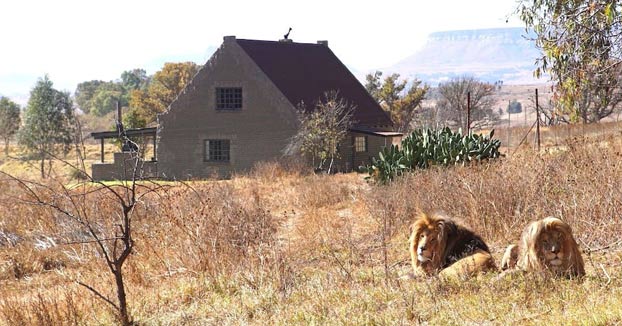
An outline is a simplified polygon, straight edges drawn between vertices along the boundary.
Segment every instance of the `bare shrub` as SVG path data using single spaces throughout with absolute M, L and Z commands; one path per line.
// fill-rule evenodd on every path
M 280 221 L 264 208 L 259 197 L 244 198 L 237 196 L 234 189 L 225 183 L 187 185 L 181 189 L 176 189 L 163 195 L 158 215 L 164 223 L 170 223 L 171 229 L 177 230 L 170 246 L 184 249 L 175 254 L 185 266 L 192 269 L 217 274 L 232 272 L 261 262 L 267 250 L 274 246 L 276 240 L 275 235 Z
M 70 291 L 67 293 L 45 293 L 41 291 L 33 296 L 30 300 L 24 301 L 18 298 L 4 297 L 0 299 L 0 315 L 5 322 L 9 325 L 81 325 L 85 323 L 83 313 L 81 313 L 82 309 L 74 300 L 76 293 Z

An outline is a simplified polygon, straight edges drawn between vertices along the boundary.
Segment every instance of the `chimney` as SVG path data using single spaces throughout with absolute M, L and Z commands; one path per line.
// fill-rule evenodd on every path
M 317 43 L 318 45 L 322 45 L 326 47 L 328 47 L 328 41 L 326 40 L 318 40 Z
M 224 42 L 233 41 L 237 40 L 236 39 L 236 36 L 232 35 L 234 36 L 224 36 L 223 39 Z
M 284 43 L 293 43 L 293 40 L 291 39 L 280 39 L 279 42 Z

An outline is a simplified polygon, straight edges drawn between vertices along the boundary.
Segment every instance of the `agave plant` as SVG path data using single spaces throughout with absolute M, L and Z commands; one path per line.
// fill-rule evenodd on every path
M 373 158 L 371 165 L 361 168 L 369 173 L 368 178 L 373 178 L 378 181 L 384 183 L 391 181 L 396 177 L 410 170 L 427 168 L 433 165 L 441 165 L 446 166 L 460 164 L 466 164 L 470 162 L 497 158 L 501 156 L 499 151 L 500 141 L 494 138 L 494 129 L 487 135 L 471 134 L 463 135 L 460 129 L 455 133 L 446 127 L 441 129 L 422 129 L 416 130 L 402 140 L 401 147 L 392 146 L 384 149 L 378 154 L 379 159 Z

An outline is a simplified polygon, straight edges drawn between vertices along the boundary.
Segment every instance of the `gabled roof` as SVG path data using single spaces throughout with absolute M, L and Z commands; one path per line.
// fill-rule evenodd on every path
M 297 106 L 303 101 L 307 108 L 313 108 L 326 91 L 337 90 L 341 96 L 356 107 L 353 119 L 360 125 L 372 127 L 383 126 L 388 127 L 393 126 L 388 116 L 355 77 L 335 55 L 329 48 L 327 44 L 321 44 L 267 41 L 236 39 L 237 43 L 259 67 L 294 106 Z

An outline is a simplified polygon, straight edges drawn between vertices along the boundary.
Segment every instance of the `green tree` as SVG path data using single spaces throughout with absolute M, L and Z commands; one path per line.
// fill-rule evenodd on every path
M 507 111 L 509 113 L 521 113 L 522 111 L 522 104 L 515 99 L 514 99 L 508 104 Z
M 107 82 L 100 85 L 99 86 L 96 91 L 90 102 L 91 107 L 89 111 L 92 114 L 96 116 L 103 116 L 110 112 L 116 111 L 117 101 L 122 108 L 128 105 L 128 103 L 125 94 L 125 90 L 120 83 L 112 82 Z
M 430 88 L 426 85 L 422 85 L 422 81 L 415 79 L 412 81 L 407 89 L 409 82 L 407 78 L 399 82 L 400 75 L 396 73 L 389 75 L 381 82 L 382 72 L 377 71 L 373 74 L 366 75 L 366 83 L 365 87 L 370 94 L 390 116 L 398 131 L 405 132 L 411 130 L 411 123 L 416 113 L 427 93 Z
M 298 109 L 298 116 L 300 124 L 297 134 L 293 137 L 286 151 L 289 155 L 297 152 L 310 157 L 313 161 L 313 165 L 318 164 L 318 170 L 322 170 L 326 169 L 327 173 L 331 173 L 332 165 L 335 159 L 339 158 L 339 144 L 343 142 L 354 122 L 352 119 L 355 107 L 347 102 L 339 96 L 338 92 L 334 91 L 325 93 L 322 100 L 318 103 L 314 109 L 309 109 L 302 104 Z M 324 167 L 327 161 L 329 161 L 328 167 Z
M 154 74 L 146 90 L 133 90 L 130 95 L 130 107 L 136 110 L 147 123 L 155 122 L 157 118 L 157 114 L 164 112 L 177 96 L 187 85 L 198 71 L 199 66 L 192 62 L 184 62 L 182 63 L 166 63 L 162 69 Z
M 124 71 L 121 75 L 122 85 L 125 90 L 129 93 L 130 91 L 144 88 L 148 84 L 149 78 L 146 73 L 145 69 L 134 69 L 132 70 Z
M 45 179 L 45 162 L 49 155 L 57 153 L 61 151 L 65 154 L 69 151 L 70 146 L 73 142 L 75 133 L 75 118 L 73 113 L 72 102 L 68 93 L 59 91 L 53 88 L 53 83 L 46 74 L 44 77 L 39 79 L 31 91 L 29 100 L 24 115 L 24 125 L 20 131 L 19 136 L 20 143 L 24 145 L 32 152 L 37 154 L 41 163 L 41 177 Z
M 474 127 L 477 128 L 491 124 L 499 118 L 497 113 L 492 108 L 494 100 L 491 96 L 494 92 L 494 85 L 479 81 L 472 77 L 455 78 L 447 82 L 439 84 L 438 88 L 439 98 L 436 105 L 438 113 L 439 120 L 444 121 L 448 124 L 467 130 L 467 109 L 468 95 L 470 92 L 470 128 Z
M 527 27 L 536 33 L 535 43 L 542 51 L 542 55 L 537 62 L 538 66 L 534 74 L 539 77 L 547 71 L 556 85 L 554 96 L 554 111 L 552 115 L 563 117 L 572 122 L 582 121 L 584 123 L 595 122 L 611 114 L 622 100 L 620 95 L 622 83 L 620 76 L 620 65 L 622 61 L 622 21 L 622 3 L 618 0 L 585 1 L 565 0 L 544 0 L 538 1 L 520 0 L 516 11 Z
M 77 85 L 74 98 L 77 105 L 84 113 L 89 113 L 92 107 L 92 99 L 95 95 L 100 85 L 104 84 L 106 82 L 99 80 L 93 80 L 91 81 L 87 81 L 80 83 Z
M 21 122 L 20 115 L 20 109 L 19 105 L 15 103 L 6 97 L 0 97 L 0 136 L 4 139 L 5 145 L 5 154 L 7 157 L 9 153 L 8 148 L 10 139 L 16 134 L 19 128 Z

